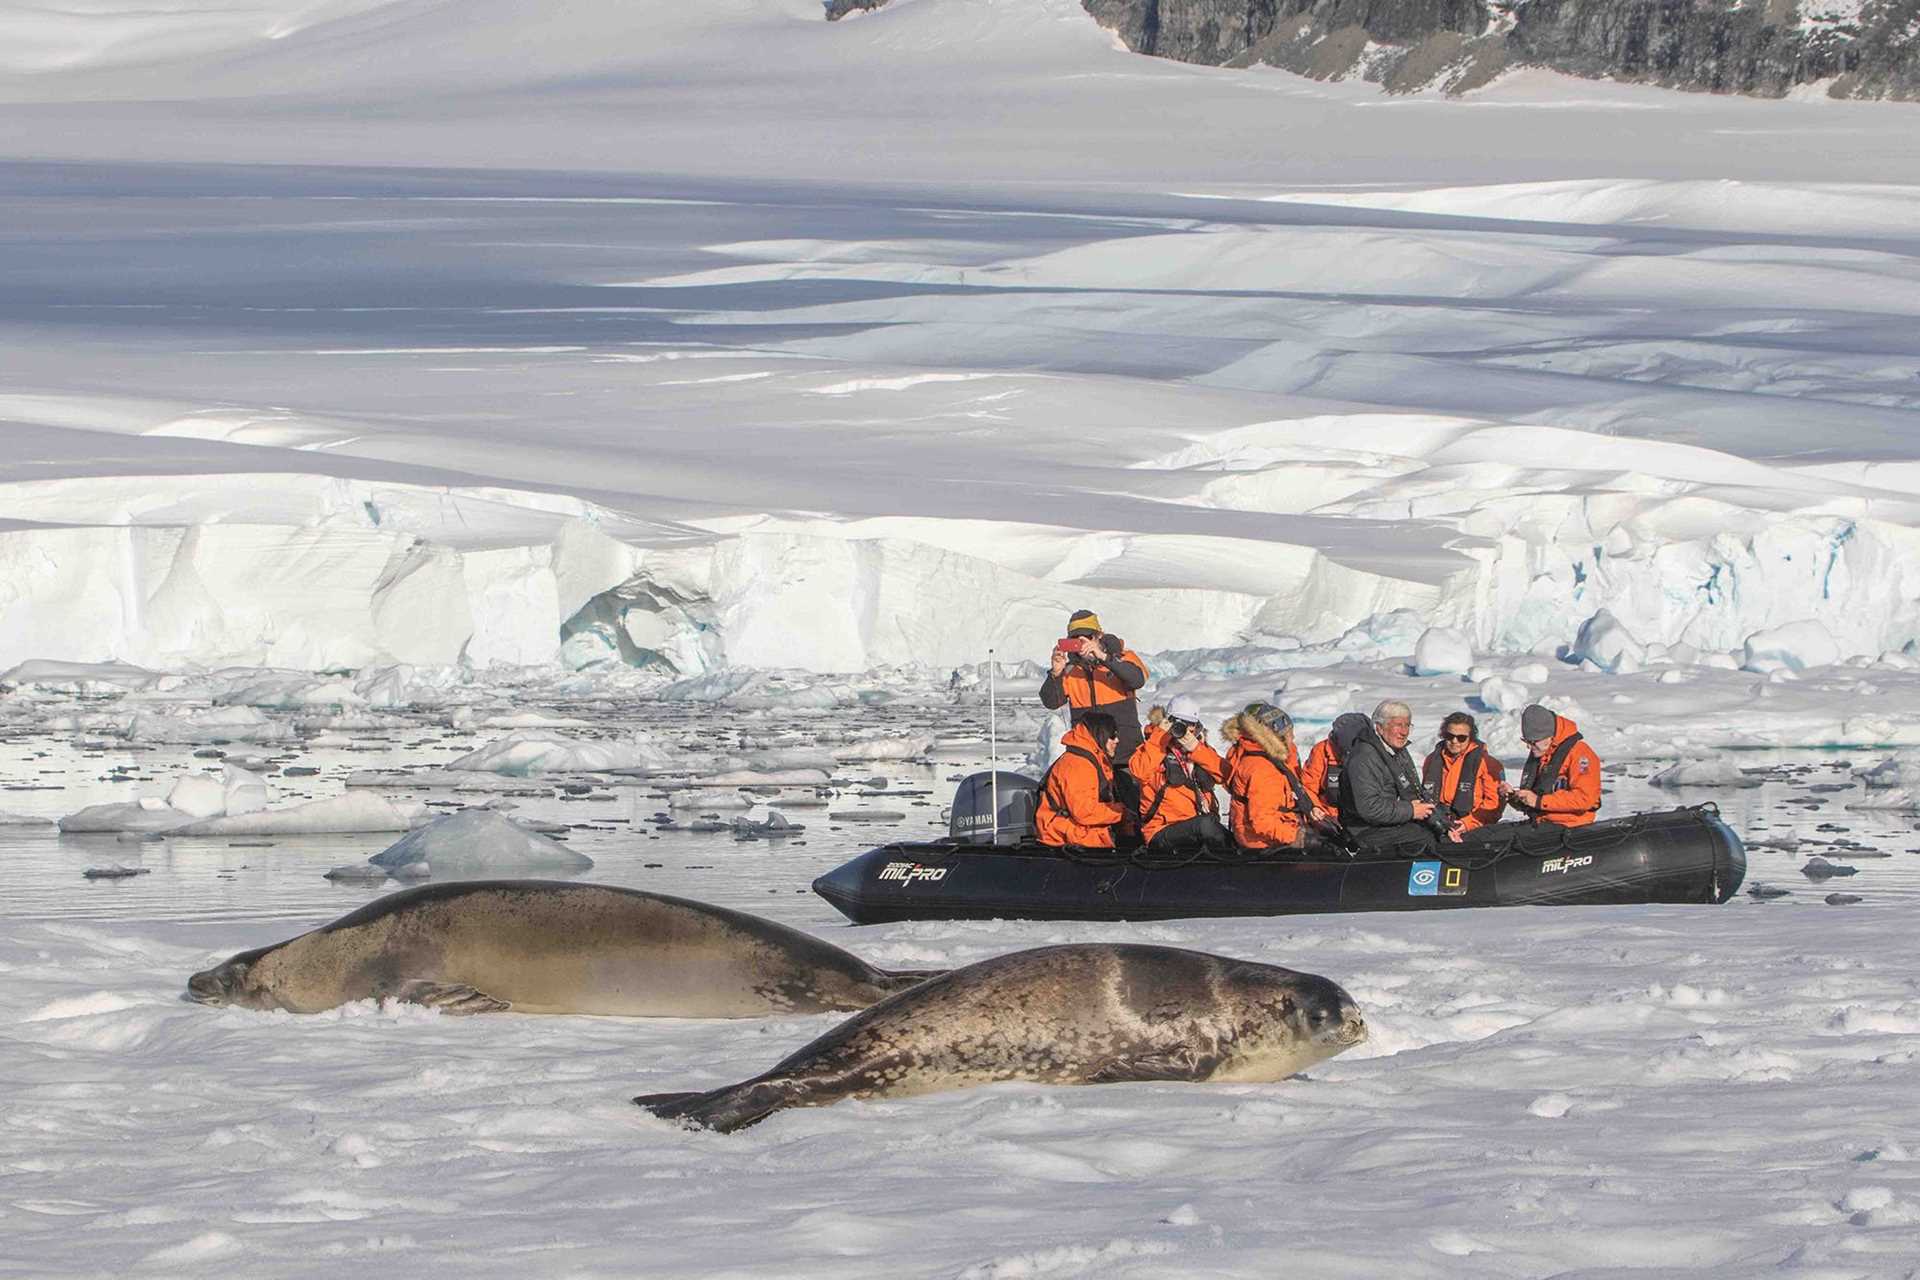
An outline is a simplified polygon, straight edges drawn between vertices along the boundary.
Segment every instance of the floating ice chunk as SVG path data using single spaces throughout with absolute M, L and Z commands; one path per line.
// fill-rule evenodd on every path
M 58 820 L 59 830 L 69 833 L 102 833 L 170 831 L 193 821 L 193 815 L 176 810 L 156 797 L 136 801 L 103 803 L 88 807 Z
M 582 728 L 591 727 L 589 721 L 537 712 L 523 712 L 519 713 L 490 715 L 481 722 L 484 727 L 494 729 L 548 728 Z M 464 718 L 471 723 L 472 717 L 470 711 Z M 456 712 L 456 722 L 462 717 Z
M 1643 669 L 1646 659 L 1646 647 L 1625 625 L 1608 610 L 1602 608 L 1582 624 L 1569 655 L 1579 660 L 1590 662 L 1602 670 L 1616 674 L 1628 674 Z
M 1899 757 L 1890 756 L 1871 766 L 1856 768 L 1851 771 L 1852 776 L 1861 781 L 1868 789 L 1909 788 L 1920 788 L 1920 762 Z
M 1516 681 L 1495 676 L 1484 681 L 1480 685 L 1478 695 L 1482 703 L 1491 710 L 1503 712 L 1518 711 L 1526 706 L 1532 695 L 1527 686 Z
M 254 743 L 284 740 L 295 735 L 292 726 L 272 720 L 251 706 L 228 706 L 201 712 L 179 715 L 135 714 L 126 729 L 125 736 L 136 741 L 189 743 L 222 739 Z
M 196 819 L 218 816 L 226 812 L 226 789 L 222 781 L 211 776 L 202 774 L 184 777 L 178 780 L 167 794 L 166 803 L 173 808 Z
M 785 769 L 764 771 L 738 770 L 690 779 L 690 785 L 700 787 L 792 786 L 824 786 L 831 780 L 827 771 L 816 769 Z
M 929 735 L 910 738 L 884 738 L 844 744 L 835 748 L 833 753 L 835 760 L 843 762 L 914 759 L 926 756 L 932 749 L 933 742 Z
M 349 863 L 334 867 L 324 874 L 323 878 L 334 881 L 375 881 L 387 878 L 388 873 L 385 868 L 367 863 Z
M 1543 685 L 1549 678 L 1549 668 L 1544 664 L 1537 661 L 1516 666 L 1508 673 L 1511 679 L 1523 685 Z
M 1741 664 L 1744 670 L 1763 673 L 1785 670 L 1797 672 L 1838 662 L 1843 656 L 1837 643 L 1823 625 L 1813 620 L 1804 620 L 1752 633 L 1745 642 Z
M 744 810 L 754 808 L 760 803 L 760 799 L 737 791 L 702 789 L 697 787 L 674 792 L 668 799 L 669 808 L 676 810 L 710 811 L 725 810 Z
M 331 708 L 361 705 L 364 701 L 349 681 L 336 677 L 322 677 L 303 672 L 277 672 L 267 671 L 236 679 L 213 696 L 215 705 L 286 709 L 326 707 Z
M 428 815 L 424 806 L 410 802 L 396 802 L 367 791 L 351 791 L 343 795 L 276 810 L 265 810 L 200 820 L 171 833 L 190 836 L 220 836 L 288 834 L 321 834 L 405 831 Z
M 33 659 L 20 663 L 0 674 L 0 685 L 28 686 L 55 691 L 87 693 L 121 690 L 133 691 L 150 688 L 161 679 L 161 674 L 123 662 L 91 663 Z
M 1473 654 L 1470 640 L 1461 632 L 1448 628 L 1432 627 L 1423 632 L 1417 641 L 1411 666 L 1412 674 L 1419 676 L 1434 676 L 1466 673 L 1473 665 Z
M 736 839 L 743 840 L 784 838 L 804 833 L 805 826 L 793 823 L 777 810 L 771 810 L 764 819 L 756 820 L 744 815 L 733 818 L 730 827 Z
M 519 730 L 446 764 L 448 770 L 480 771 L 520 776 L 554 772 L 602 772 L 618 769 L 668 769 L 685 764 L 666 749 L 637 735 L 624 740 L 584 741 L 569 738 L 544 730 Z
M 21 828 L 51 827 L 55 825 L 52 820 L 40 817 L 0 811 L 0 828 L 16 829 Z
M 270 800 L 265 780 L 258 775 L 232 764 L 226 764 L 223 769 L 224 810 L 227 815 L 245 814 L 266 809 Z
M 398 872 L 418 863 L 425 863 L 436 878 L 451 875 L 513 873 L 575 873 L 593 868 L 593 860 L 541 834 L 529 831 L 494 810 L 469 809 L 438 818 L 415 830 L 369 860 L 370 864 Z
M 1744 773 L 1733 760 L 1725 757 L 1711 757 L 1703 760 L 1683 761 L 1656 773 L 1649 779 L 1650 785 L 1668 789 L 1688 787 L 1751 788 L 1760 786 L 1764 779 Z

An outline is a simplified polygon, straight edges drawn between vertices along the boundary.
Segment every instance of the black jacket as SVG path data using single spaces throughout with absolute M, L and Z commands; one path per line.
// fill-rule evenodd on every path
M 1388 748 L 1370 722 L 1349 747 L 1343 765 L 1338 800 L 1342 825 L 1354 831 L 1414 823 L 1413 802 L 1423 795 L 1419 770 L 1405 748 Z

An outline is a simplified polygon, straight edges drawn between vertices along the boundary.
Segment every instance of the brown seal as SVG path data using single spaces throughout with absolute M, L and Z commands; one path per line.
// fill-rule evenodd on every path
M 366 998 L 408 1001 L 462 1014 L 500 1011 L 678 1017 L 740 1017 L 862 1009 L 931 975 L 887 972 L 808 934 L 755 916 L 680 898 L 603 885 L 528 880 L 454 882 L 399 891 L 292 940 L 242 953 L 189 979 L 188 995 L 197 1002 L 312 1013 Z

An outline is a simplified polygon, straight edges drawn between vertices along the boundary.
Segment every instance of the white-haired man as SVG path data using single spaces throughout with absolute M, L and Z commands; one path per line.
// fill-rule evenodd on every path
M 1391 699 L 1378 703 L 1369 722 L 1345 753 L 1339 791 L 1340 821 L 1360 846 L 1371 848 L 1419 843 L 1431 848 L 1436 838 L 1427 823 L 1435 809 L 1424 797 L 1420 771 L 1406 748 L 1412 733 L 1412 713 L 1407 703 Z

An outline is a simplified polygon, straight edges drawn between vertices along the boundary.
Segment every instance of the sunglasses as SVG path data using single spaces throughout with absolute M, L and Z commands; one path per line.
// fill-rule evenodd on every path
M 1452 742 L 1468 742 L 1472 741 L 1472 736 L 1470 733 L 1460 734 L 1449 733 L 1442 735 L 1445 740 Z

